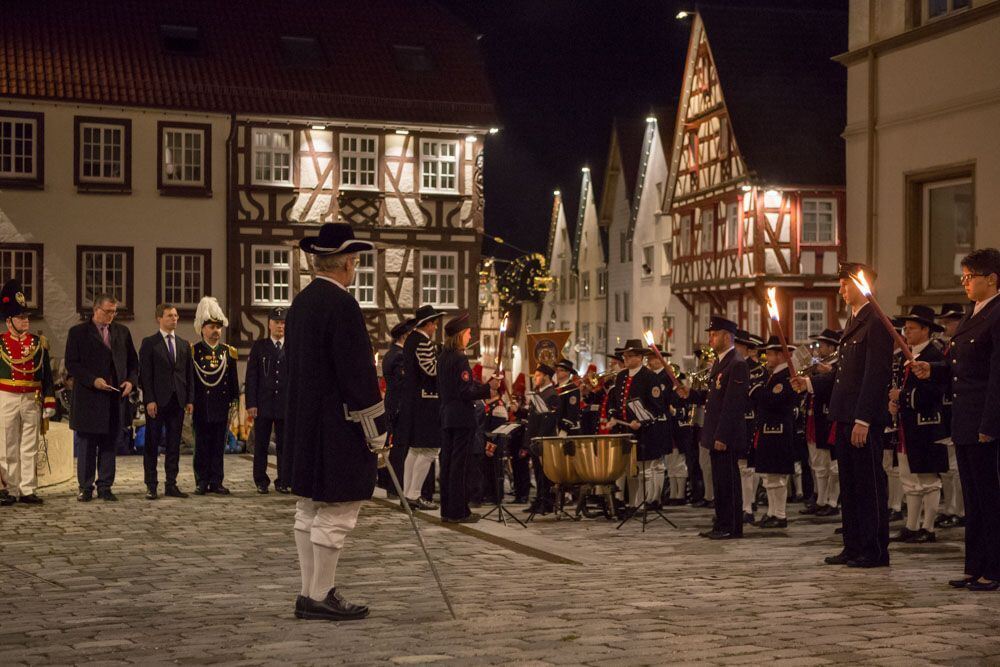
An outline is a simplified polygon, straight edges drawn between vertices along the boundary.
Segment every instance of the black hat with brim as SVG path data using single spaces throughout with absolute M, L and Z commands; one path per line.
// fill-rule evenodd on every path
M 785 347 L 777 336 L 770 336 L 762 348 L 764 351 L 779 350 L 783 351 Z M 787 345 L 789 352 L 794 352 L 797 348 L 793 345 Z
M 411 318 L 396 324 L 390 331 L 390 336 L 392 340 L 397 340 L 405 334 L 409 332 L 413 329 L 415 319 Z
M 712 316 L 706 331 L 729 331 L 734 337 L 737 335 L 738 327 L 735 322 L 719 316 Z
M 936 315 L 936 319 L 962 319 L 965 315 L 965 309 L 960 303 L 946 303 L 942 305 L 941 313 Z
M 536 366 L 535 372 L 540 372 L 546 375 L 550 378 L 554 376 L 555 372 L 553 368 L 543 363 L 541 363 Z
M 306 253 L 323 256 L 362 252 L 374 249 L 374 244 L 369 241 L 356 239 L 351 225 L 344 223 L 326 223 L 320 229 L 318 236 L 314 237 L 305 237 L 300 242 L 300 248 Z
M 462 331 L 471 327 L 469 320 L 469 315 L 467 312 L 463 311 L 448 321 L 445 325 L 445 335 L 449 337 L 456 335 Z
M 4 319 L 13 317 L 22 316 L 29 312 L 21 283 L 15 279 L 11 279 L 5 283 L 0 291 L 0 312 Z
M 615 348 L 615 350 L 611 353 L 607 353 L 605 356 L 609 358 L 614 359 L 622 363 L 624 360 L 621 354 L 621 350 L 619 348 Z
M 839 345 L 841 335 L 839 332 L 829 329 L 825 329 L 819 334 L 810 336 L 810 338 L 817 341 L 826 342 L 833 345 Z
M 649 349 L 644 342 L 638 339 L 628 339 L 622 348 L 616 348 L 616 351 L 620 351 L 622 354 L 627 353 L 643 355 L 651 353 Z
M 275 307 L 269 311 L 268 315 L 268 319 L 272 321 L 279 322 L 283 322 L 286 320 L 287 312 L 287 308 L 283 307 Z
M 909 314 L 902 316 L 898 318 L 901 322 L 912 321 L 922 326 L 928 327 L 933 332 L 941 332 L 945 328 L 935 322 L 936 313 L 930 306 L 916 305 L 911 307 Z
M 556 369 L 561 369 L 573 375 L 577 375 L 578 374 L 572 363 L 568 359 L 564 359 L 559 361 L 556 365 Z
M 840 262 L 838 269 L 838 279 L 850 279 L 852 276 L 857 277 L 862 270 L 869 282 L 876 280 L 878 275 L 873 268 L 866 264 L 858 262 Z
M 741 329 L 737 329 L 734 339 L 734 342 L 750 347 L 756 347 L 757 345 L 752 339 L 750 334 L 747 330 Z
M 417 309 L 413 319 L 414 324 L 413 325 L 414 328 L 421 326 L 434 319 L 442 317 L 446 314 L 444 311 L 440 311 L 429 305 L 424 305 Z

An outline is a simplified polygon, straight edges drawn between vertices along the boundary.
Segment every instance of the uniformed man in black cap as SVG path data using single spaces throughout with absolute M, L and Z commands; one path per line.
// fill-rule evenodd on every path
M 791 387 L 788 357 L 795 348 L 790 345 L 787 357 L 777 336 L 772 336 L 763 348 L 767 356 L 767 377 L 764 382 L 756 385 L 751 389 L 750 399 L 756 407 L 756 429 L 753 458 L 756 472 L 762 477 L 768 500 L 767 515 L 756 524 L 761 528 L 783 528 L 787 526 L 786 508 L 788 496 L 788 476 L 794 473 L 794 457 L 793 446 L 795 415 L 799 397 Z
M 708 375 L 709 387 L 703 390 L 678 389 L 682 396 L 690 394 L 692 401 L 705 404 L 705 421 L 701 431 L 700 446 L 710 452 L 715 500 L 715 522 L 712 530 L 703 532 L 702 536 L 711 539 L 730 539 L 743 537 L 742 495 L 737 461 L 747 443 L 745 414 L 747 410 L 749 373 L 745 360 L 736 353 L 734 341 L 738 327 L 733 321 L 717 316 L 712 316 L 708 328 L 709 342 L 717 357 Z
M 558 362 L 555 367 L 556 392 L 559 399 L 559 406 L 557 412 L 557 429 L 560 434 L 571 435 L 576 435 L 580 433 L 581 423 L 581 396 L 579 388 L 574 382 L 577 373 L 573 365 L 569 360 L 563 359 Z
M 527 394 L 528 409 L 527 420 L 523 442 L 529 447 L 536 486 L 536 495 L 534 500 L 525 511 L 530 513 L 545 514 L 552 512 L 554 508 L 550 482 L 544 473 L 540 450 L 532 443 L 532 438 L 555 436 L 558 428 L 558 419 L 559 399 L 552 381 L 555 374 L 554 368 L 540 362 L 534 371 L 532 391 Z
M 755 469 L 753 444 L 757 431 L 755 401 L 749 400 L 745 414 L 748 442 L 743 456 L 737 460 L 740 473 L 744 523 L 753 523 L 755 498 L 760 476 Z M 757 343 L 747 330 L 738 329 L 734 342 L 737 353 L 746 360 L 749 373 L 749 394 L 753 393 L 755 387 L 761 386 L 767 381 L 768 369 L 757 358 L 758 349 L 763 347 L 763 342 Z
M 952 389 L 950 380 L 943 384 L 942 417 L 946 437 L 944 441 L 948 454 L 949 470 L 941 474 L 942 484 L 943 507 L 935 526 L 947 528 L 965 525 L 965 507 L 958 466 L 955 445 L 951 438 Z M 947 357 L 950 348 L 949 344 L 960 322 L 965 316 L 965 309 L 960 303 L 944 303 L 936 319 L 944 329 L 939 336 L 933 337 L 933 341 Z
M 389 438 L 392 445 L 389 454 L 389 465 L 392 465 L 398 479 L 402 480 L 404 475 L 404 465 L 407 449 L 401 442 L 394 441 L 392 434 L 399 418 L 401 395 L 403 388 L 404 363 L 403 346 L 413 327 L 415 320 L 411 318 L 396 324 L 390 331 L 391 345 L 382 359 L 382 376 L 385 383 L 384 403 L 389 424 Z M 385 468 L 379 470 L 379 486 L 385 489 L 388 497 L 394 498 L 398 495 Z
M 790 380 L 797 391 L 813 390 L 818 393 L 831 385 L 830 416 L 834 424 L 837 457 L 842 487 L 843 551 L 825 559 L 826 564 L 866 568 L 889 566 L 887 480 L 882 464 L 882 438 L 889 416 L 885 399 L 891 383 L 893 340 L 867 299 L 851 278 L 862 270 L 869 283 L 874 283 L 877 274 L 869 267 L 856 263 L 847 263 L 840 266 L 840 293 L 851 311 L 839 348 L 839 363 L 836 372 L 811 378 L 799 376 Z
M 200 339 L 192 347 L 194 379 L 193 421 L 195 438 L 194 469 L 196 481 L 195 493 L 202 496 L 209 492 L 227 496 L 230 492 L 223 484 L 224 474 L 224 453 L 229 431 L 230 412 L 239 400 L 239 386 L 237 374 L 237 350 L 233 347 L 221 342 L 222 329 L 228 326 L 228 320 L 214 297 L 206 296 L 200 302 L 196 312 L 194 325 Z
M 245 404 L 248 415 L 254 420 L 253 477 L 258 493 L 265 494 L 269 492 L 270 479 L 267 473 L 268 454 L 271 436 L 274 432 L 277 463 L 275 489 L 280 493 L 289 493 L 283 470 L 284 417 L 287 401 L 284 340 L 286 308 L 277 307 L 268 312 L 268 337 L 254 342 L 248 358 L 245 381 Z
M 816 487 L 816 503 L 801 510 L 800 514 L 814 514 L 818 516 L 833 516 L 839 513 L 839 500 L 840 492 L 839 469 L 834 453 L 834 445 L 830 438 L 832 424 L 829 413 L 829 403 L 833 385 L 829 383 L 821 383 L 816 389 L 816 393 L 807 394 L 806 403 L 806 437 L 810 460 L 810 467 L 815 477 Z M 820 334 L 811 336 L 817 343 L 818 359 L 804 372 L 813 376 L 836 372 L 836 354 L 840 339 L 840 332 L 825 328 Z

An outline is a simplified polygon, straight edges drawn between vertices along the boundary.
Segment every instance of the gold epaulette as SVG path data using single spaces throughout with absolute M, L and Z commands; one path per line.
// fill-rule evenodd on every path
M 234 346 L 228 345 L 227 346 L 230 355 L 233 360 L 238 360 L 238 354 L 237 350 Z
M 41 347 L 47 351 L 51 348 L 48 339 L 44 335 L 40 334 L 39 333 L 38 338 L 40 347 Z

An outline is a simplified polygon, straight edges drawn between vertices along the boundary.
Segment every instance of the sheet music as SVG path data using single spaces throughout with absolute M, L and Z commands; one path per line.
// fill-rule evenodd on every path
M 647 423 L 655 420 L 655 416 L 643 406 L 640 399 L 633 399 L 628 402 L 628 408 L 640 423 Z
M 491 435 L 506 435 L 508 436 L 518 429 L 522 427 L 521 423 L 513 422 L 504 424 L 491 431 Z
M 538 393 L 530 393 L 529 398 L 531 406 L 537 414 L 545 414 L 550 412 L 548 406 Z

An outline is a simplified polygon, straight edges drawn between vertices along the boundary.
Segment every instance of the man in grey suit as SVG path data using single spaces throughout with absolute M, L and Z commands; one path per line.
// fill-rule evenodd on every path
M 146 499 L 153 500 L 158 499 L 157 461 L 161 442 L 165 449 L 166 496 L 185 498 L 189 495 L 178 489 L 177 480 L 181 436 L 184 414 L 192 412 L 193 390 L 190 344 L 175 334 L 179 316 L 175 305 L 164 303 L 156 306 L 156 317 L 159 327 L 158 332 L 142 340 L 139 352 L 140 381 L 146 412 L 146 438 L 144 452 L 144 480 L 147 487 Z

